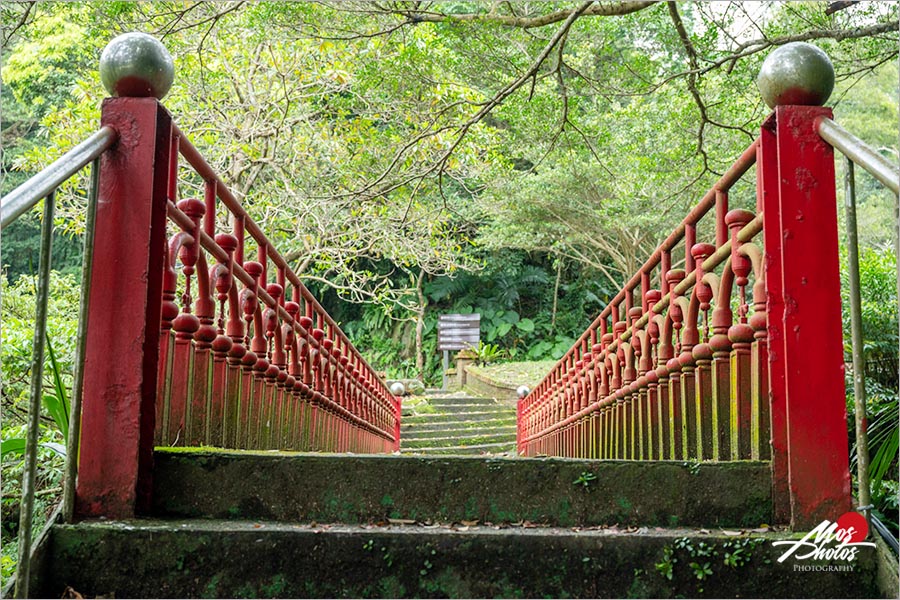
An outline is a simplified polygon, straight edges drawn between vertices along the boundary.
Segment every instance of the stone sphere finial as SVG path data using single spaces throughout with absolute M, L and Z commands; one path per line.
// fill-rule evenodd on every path
M 167 94 L 174 80 L 174 62 L 168 50 L 155 37 L 139 32 L 131 32 L 115 37 L 106 47 L 101 54 L 99 67 L 102 84 L 111 95 L 123 97 L 155 97 L 160 100 Z
M 821 106 L 827 101 L 834 87 L 835 77 L 834 67 L 826 53 L 816 46 L 803 42 L 792 42 L 778 48 L 769 54 L 763 63 L 757 78 L 757 84 L 763 99 L 771 109 L 779 105 L 806 105 Z
M 396 381 L 390 385 L 390 392 L 395 396 L 401 396 L 405 394 L 405 387 L 402 382 Z
M 523 385 L 517 388 L 516 392 L 519 399 L 523 399 L 524 398 L 530 393 L 530 389 L 527 386 Z

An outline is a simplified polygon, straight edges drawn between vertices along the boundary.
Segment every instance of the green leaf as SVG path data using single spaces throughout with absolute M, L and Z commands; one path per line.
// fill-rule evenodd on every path
M 62 380 L 61 370 L 54 351 L 53 346 L 48 336 L 46 336 L 48 354 L 50 361 L 50 369 L 53 380 L 55 393 L 55 397 L 51 396 L 55 402 L 48 403 L 48 396 L 43 396 L 44 403 L 62 434 L 66 440 L 68 436 L 69 420 L 69 404 L 67 390 Z
M 533 332 L 535 328 L 535 323 L 530 319 L 526 318 L 519 321 L 516 325 L 517 329 L 522 332 L 527 333 Z
M 518 313 L 515 311 L 506 311 L 503 315 L 502 319 L 506 323 L 513 325 L 519 322 L 520 318 Z
M 49 414 L 60 430 L 64 437 L 67 437 L 68 431 L 67 415 L 62 404 L 58 398 L 51 394 L 45 394 L 42 399 L 43 400 L 43 404 Z
M 12 438 L 0 441 L 0 457 L 4 457 L 8 454 L 21 454 L 25 451 L 26 442 L 26 438 Z
M 513 325 L 509 322 L 505 322 L 500 324 L 497 328 L 497 336 L 500 337 L 505 336 L 511 329 Z

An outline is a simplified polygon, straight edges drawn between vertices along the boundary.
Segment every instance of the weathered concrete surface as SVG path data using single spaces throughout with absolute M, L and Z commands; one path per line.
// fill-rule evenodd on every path
M 165 450 L 156 452 L 154 514 L 162 516 L 361 523 L 382 521 L 389 518 L 448 523 L 465 520 L 497 523 L 526 521 L 556 526 L 622 524 L 676 526 L 757 526 L 771 521 L 769 464 L 760 462 L 704 463 L 601 461 L 557 459 L 291 454 L 259 454 L 212 451 Z
M 783 549 L 772 546 L 773 534 L 756 543 L 720 534 L 704 534 L 688 530 L 647 531 L 542 529 L 472 527 L 465 531 L 417 526 L 399 527 L 322 526 L 208 521 L 177 522 L 137 521 L 120 523 L 98 522 L 54 527 L 50 548 L 53 570 L 38 597 L 59 597 L 66 585 L 85 596 L 126 597 L 412 597 L 488 598 L 545 597 L 781 597 L 831 598 L 879 596 L 874 549 L 865 549 L 854 563 L 854 572 L 797 572 L 794 561 L 776 562 Z M 746 559 L 737 566 L 727 566 L 724 558 L 742 544 Z M 703 579 L 698 579 L 691 562 L 709 563 Z M 672 580 L 665 577 L 666 565 L 671 566 Z M 690 540 L 691 550 L 683 548 L 685 538 Z
M 515 423 L 504 425 L 481 425 L 476 422 L 466 426 L 456 427 L 448 427 L 443 424 L 433 426 L 409 427 L 401 430 L 401 438 L 404 443 L 412 441 L 433 438 L 451 437 L 456 438 L 460 436 L 470 436 L 474 433 L 486 435 L 511 435 L 515 440 L 516 428 Z
M 502 383 L 491 379 L 481 372 L 476 368 L 466 368 L 466 382 L 464 388 L 467 392 L 477 395 L 487 396 L 515 407 L 518 397 L 516 391 L 517 386 Z
M 401 427 L 408 425 L 417 425 L 446 423 L 463 424 L 467 423 L 491 421 L 492 422 L 498 421 L 506 423 L 516 423 L 515 414 L 511 413 L 507 410 L 499 410 L 492 408 L 488 410 L 479 409 L 471 412 L 457 413 L 443 413 L 419 414 L 403 418 Z

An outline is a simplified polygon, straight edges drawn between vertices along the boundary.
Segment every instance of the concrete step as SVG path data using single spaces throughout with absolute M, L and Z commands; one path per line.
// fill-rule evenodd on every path
M 488 403 L 473 403 L 470 398 L 468 402 L 451 403 L 438 405 L 429 403 L 429 406 L 434 409 L 434 413 L 428 412 L 416 411 L 417 414 L 428 415 L 439 413 L 481 412 L 516 413 L 516 409 L 507 405 L 492 402 Z
M 506 424 L 516 423 L 516 412 L 482 411 L 468 412 L 456 413 L 451 412 L 447 413 L 439 412 L 427 414 L 418 414 L 402 419 L 400 427 L 442 426 L 446 424 L 453 426 L 456 422 L 463 425 L 487 422 L 500 421 Z
M 494 398 L 466 396 L 458 396 L 454 397 L 446 397 L 428 398 L 428 404 L 432 406 L 442 406 L 460 404 L 470 404 L 493 405 L 500 404 Z
M 503 441 L 490 443 L 445 445 L 401 448 L 401 452 L 408 455 L 431 455 L 452 456 L 475 455 L 501 455 L 516 456 L 516 447 L 514 439 L 513 441 Z
M 402 429 L 401 434 L 401 445 L 409 441 L 433 438 L 440 438 L 447 437 L 451 438 L 478 435 L 498 435 L 502 434 L 510 436 L 515 440 L 516 432 L 516 426 L 514 423 L 508 425 L 486 426 L 477 426 L 471 425 L 467 427 L 447 428 L 414 428 Z
M 407 419 L 419 419 L 426 420 L 434 418 L 440 415 L 460 415 L 454 418 L 463 418 L 463 415 L 488 413 L 498 416 L 506 416 L 511 415 L 515 416 L 516 409 L 499 404 L 449 404 L 446 406 L 434 407 L 424 410 L 420 409 L 415 411 L 415 414 L 409 417 L 404 417 L 404 421 Z
M 389 597 L 509 598 L 700 597 L 760 597 L 789 598 L 892 597 L 896 581 L 879 586 L 888 568 L 879 560 L 878 549 L 861 547 L 852 572 L 796 570 L 797 565 L 808 566 L 808 561 L 777 561 L 785 548 L 772 545 L 786 534 L 772 533 L 732 536 L 720 530 L 599 528 L 594 530 L 534 527 L 407 525 L 361 526 L 236 521 L 151 519 L 120 522 L 103 521 L 54 526 L 39 571 L 43 576 L 33 597 L 58 598 L 70 590 L 86 597 L 143 598 L 175 597 L 286 598 Z M 730 567 L 724 559 L 741 549 L 739 565 Z M 705 574 L 699 580 L 696 568 Z
M 494 457 L 445 457 L 214 451 L 160 450 L 155 453 L 153 509 L 155 515 L 182 518 L 199 517 L 357 523 L 377 522 L 388 518 L 443 522 L 474 520 L 497 522 L 528 521 L 556 526 L 589 526 L 615 523 L 641 525 L 757 526 L 771 522 L 770 477 L 768 462 L 750 462 L 685 464 L 676 462 L 597 461 L 569 459 L 529 459 Z M 512 444 L 497 444 L 510 449 Z
M 466 430 L 474 428 L 482 429 L 486 428 L 513 427 L 515 430 L 516 420 L 514 416 L 481 420 L 453 420 L 432 422 L 428 421 L 409 423 L 407 419 L 403 420 L 401 426 L 401 438 L 412 434 L 428 432 L 437 432 L 461 430 Z
M 471 446 L 498 443 L 514 445 L 516 441 L 515 428 L 511 432 L 507 430 L 498 432 L 492 431 L 475 431 L 462 434 L 437 437 L 409 437 L 401 438 L 401 450 L 419 450 L 429 447 L 450 447 Z

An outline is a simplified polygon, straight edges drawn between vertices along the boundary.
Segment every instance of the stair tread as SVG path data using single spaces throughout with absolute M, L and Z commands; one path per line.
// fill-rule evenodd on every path
M 500 442 L 472 445 L 465 446 L 461 445 L 436 446 L 417 448 L 411 447 L 405 448 L 401 447 L 401 451 L 407 451 L 413 453 L 426 453 L 430 451 L 441 450 L 446 450 L 461 449 L 472 450 L 501 448 L 513 449 L 515 446 L 515 439 L 507 442 Z
M 510 425 L 508 426 L 489 427 L 483 428 L 474 427 L 422 429 L 416 430 L 417 429 L 404 430 L 401 439 L 401 443 L 408 440 L 415 440 L 432 438 L 437 437 L 452 437 L 456 436 L 460 437 L 467 436 L 469 437 L 485 435 L 514 434 L 515 437 L 516 425 Z M 425 435 L 427 434 L 446 434 L 444 435 Z
M 501 438 L 507 443 L 516 443 L 515 435 L 510 435 L 510 432 L 496 432 L 498 433 L 478 434 L 454 436 L 436 437 L 408 438 L 404 441 L 413 442 L 418 442 L 423 443 L 427 442 L 431 443 L 448 441 L 446 442 L 473 440 L 487 438 Z M 404 446 L 403 441 L 401 443 L 401 450 Z
M 61 524 L 54 526 L 75 530 L 88 530 L 105 529 L 127 531 L 168 531 L 188 529 L 207 532 L 236 531 L 278 531 L 285 532 L 308 531 L 328 531 L 338 533 L 355 533 L 376 530 L 410 534 L 422 532 L 445 532 L 462 535 L 476 535 L 480 533 L 491 535 L 569 535 L 574 537 L 619 535 L 631 537 L 638 536 L 651 536 L 678 538 L 688 536 L 699 538 L 736 537 L 733 532 L 726 533 L 724 528 L 624 526 L 616 524 L 579 527 L 561 527 L 529 522 L 509 523 L 481 523 L 464 525 L 460 522 L 422 522 L 410 520 L 380 520 L 374 523 L 358 524 L 348 524 L 339 522 L 295 521 L 239 520 L 199 518 L 195 519 L 175 518 L 141 517 L 143 518 L 115 520 L 109 519 L 87 520 L 72 524 Z M 792 534 L 785 528 L 742 534 L 741 538 L 788 539 Z
M 341 454 L 156 450 L 152 514 L 157 516 L 239 518 L 364 522 L 379 518 L 457 519 L 528 520 L 571 526 L 616 522 L 637 525 L 689 525 L 754 526 L 771 521 L 771 489 L 769 464 L 749 462 L 690 465 L 681 462 L 597 461 L 559 458 L 526 459 L 515 456 L 515 442 L 511 441 L 463 446 L 405 448 L 395 455 L 357 455 Z M 579 482 L 587 472 L 595 475 L 586 485 Z
M 491 436 L 503 434 L 510 436 L 510 439 L 515 439 L 516 435 L 515 427 L 511 428 L 500 427 L 502 428 L 488 428 L 482 429 L 470 428 L 466 428 L 450 430 L 437 429 L 429 430 L 423 430 L 419 432 L 411 431 L 405 432 L 401 439 L 401 444 L 410 440 L 416 440 L 418 441 L 431 438 L 438 438 L 463 436 L 470 437 Z
M 797 572 L 794 562 L 777 562 L 784 549 L 770 543 L 791 535 L 776 531 L 740 537 L 759 539 L 746 563 L 735 570 L 716 560 L 710 577 L 700 583 L 681 555 L 672 580 L 660 575 L 657 564 L 665 550 L 683 538 L 721 548 L 739 539 L 718 530 L 706 532 L 695 528 L 607 527 L 580 528 L 434 524 L 343 525 L 294 522 L 147 519 L 128 521 L 95 521 L 53 526 L 48 552 L 52 568 L 33 597 L 60 597 L 67 586 L 86 596 L 133 597 L 672 597 L 676 595 L 722 597 L 881 597 L 871 573 L 878 558 L 873 548 L 861 548 L 853 573 Z

